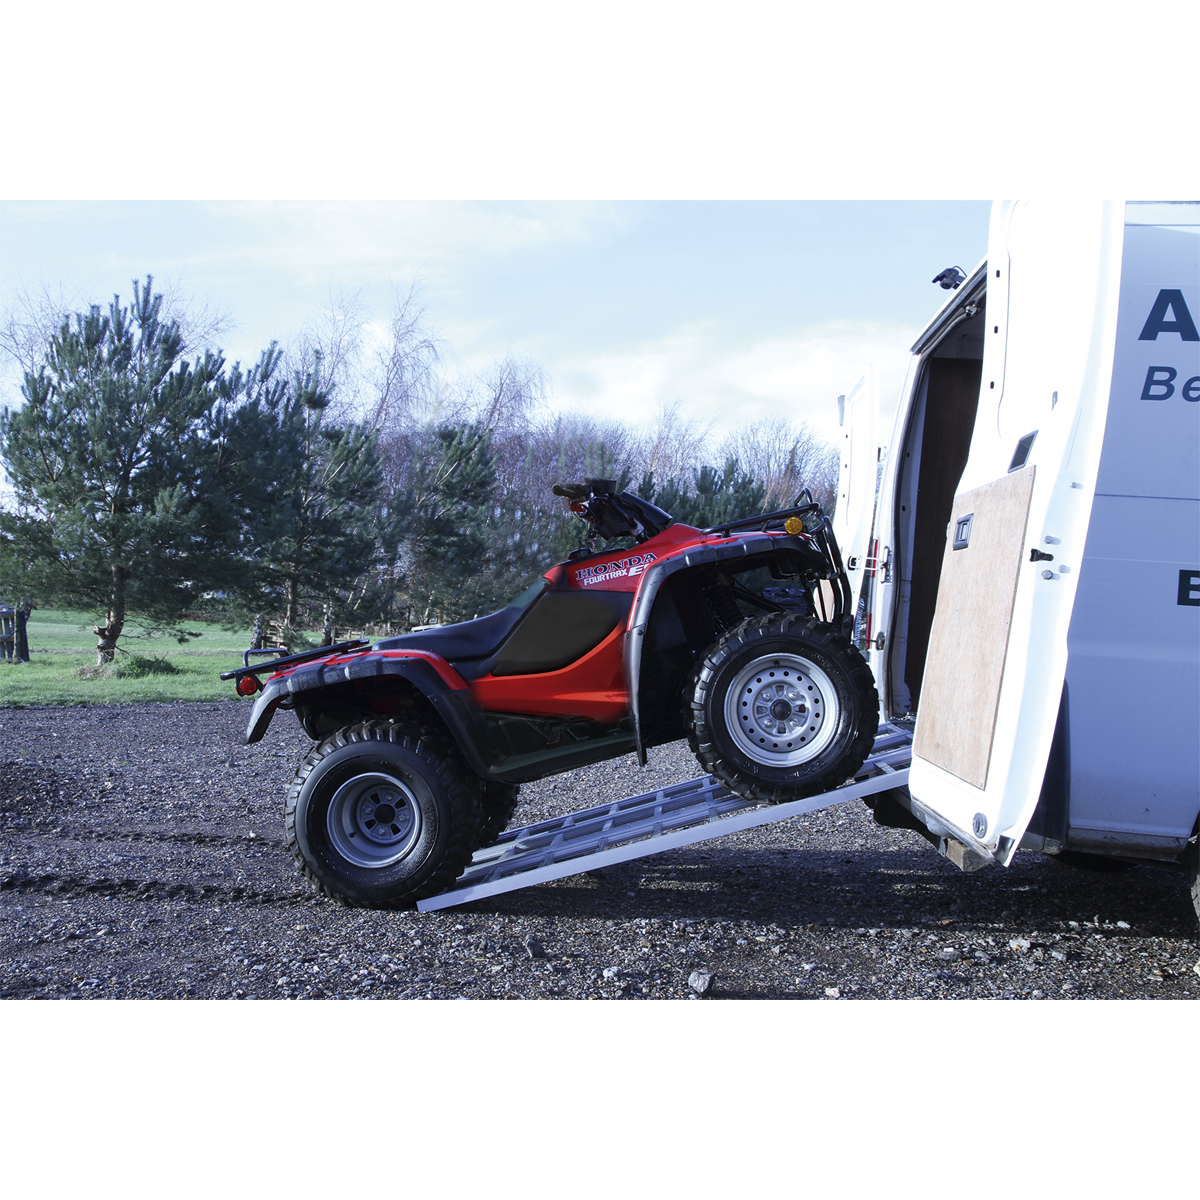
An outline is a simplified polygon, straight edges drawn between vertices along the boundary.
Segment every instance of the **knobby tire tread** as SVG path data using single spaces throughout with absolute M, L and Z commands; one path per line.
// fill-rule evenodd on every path
M 464 870 L 478 846 L 481 812 L 479 791 L 467 779 L 456 757 L 447 752 L 442 742 L 417 728 L 384 721 L 367 721 L 338 730 L 313 748 L 302 762 L 288 788 L 285 805 L 285 834 L 287 844 L 303 875 L 318 892 L 347 907 L 410 907 L 414 902 L 445 891 Z M 296 815 L 300 793 L 311 772 L 332 753 L 349 745 L 383 741 L 397 745 L 415 754 L 433 768 L 446 791 L 451 811 L 451 839 L 440 864 L 431 876 L 403 899 L 389 905 L 346 896 L 322 881 L 312 870 L 302 854 L 296 832 Z
M 805 615 L 772 613 L 750 618 L 720 638 L 713 648 L 695 664 L 690 677 L 686 713 L 689 745 L 703 768 L 737 794 L 762 802 L 781 803 L 831 790 L 855 775 L 872 750 L 878 727 L 878 696 L 869 666 L 852 644 L 831 625 Z M 861 715 L 858 729 L 842 755 L 822 774 L 799 785 L 759 779 L 727 761 L 716 744 L 705 713 L 716 672 L 730 657 L 760 641 L 781 636 L 799 638 L 839 663 L 858 699 Z
M 479 834 L 475 849 L 492 844 L 509 825 L 519 802 L 519 785 L 480 778 L 470 767 L 456 745 L 447 739 L 446 730 L 420 725 L 420 733 L 438 746 L 442 754 L 455 760 L 464 778 L 477 783 L 480 789 L 480 803 L 481 809 Z

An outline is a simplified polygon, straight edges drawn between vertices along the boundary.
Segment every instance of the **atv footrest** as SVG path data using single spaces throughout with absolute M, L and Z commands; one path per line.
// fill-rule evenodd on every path
M 762 805 L 733 794 L 710 775 L 506 832 L 493 845 L 480 849 L 450 891 L 418 902 L 419 911 L 432 911 L 658 853 L 781 820 L 906 784 L 911 760 L 912 733 L 892 726 L 882 727 L 871 754 L 854 780 L 826 793 L 779 805 Z

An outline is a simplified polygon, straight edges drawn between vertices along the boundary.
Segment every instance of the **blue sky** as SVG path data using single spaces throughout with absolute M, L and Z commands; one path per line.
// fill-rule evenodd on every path
M 930 278 L 948 264 L 970 268 L 986 253 L 987 202 L 436 202 L 92 202 L 0 204 L 0 305 L 7 307 L 18 289 L 46 285 L 80 301 L 129 294 L 131 278 L 149 274 L 229 313 L 234 324 L 222 342 L 229 358 L 253 359 L 273 337 L 285 341 L 341 297 L 357 294 L 365 315 L 382 327 L 396 290 L 417 282 L 430 326 L 445 341 L 450 371 L 476 372 L 507 353 L 528 358 L 546 371 L 551 403 L 644 422 L 662 403 L 678 400 L 695 420 L 722 428 L 768 415 L 808 421 L 832 435 L 837 393 L 847 390 L 866 361 L 878 364 L 884 408 L 895 400 L 912 337 L 946 297 Z

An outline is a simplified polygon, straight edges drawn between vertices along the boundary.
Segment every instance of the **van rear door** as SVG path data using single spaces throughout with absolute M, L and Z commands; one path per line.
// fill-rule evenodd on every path
M 875 367 L 871 363 L 846 395 L 839 398 L 839 417 L 841 428 L 841 457 L 836 507 L 832 526 L 855 597 L 859 595 L 867 553 L 875 501 L 878 454 L 877 433 L 879 404 Z
M 909 787 L 915 811 L 935 833 L 953 836 L 987 860 L 1008 864 L 1036 807 L 1058 713 L 1067 658 L 1067 636 L 1092 505 L 1109 397 L 1117 322 L 1124 206 L 1116 202 L 1072 203 L 997 202 L 989 228 L 987 322 L 980 398 L 968 460 L 954 499 L 918 711 Z

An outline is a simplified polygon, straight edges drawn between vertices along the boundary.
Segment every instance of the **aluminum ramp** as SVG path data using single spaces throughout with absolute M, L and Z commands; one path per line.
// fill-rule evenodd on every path
M 785 804 L 765 805 L 739 797 L 709 775 L 503 833 L 495 843 L 477 852 L 452 889 L 416 903 L 420 911 L 433 911 L 647 856 L 778 821 L 907 784 L 911 760 L 912 732 L 887 724 L 879 732 L 873 750 L 854 780 L 831 791 Z

